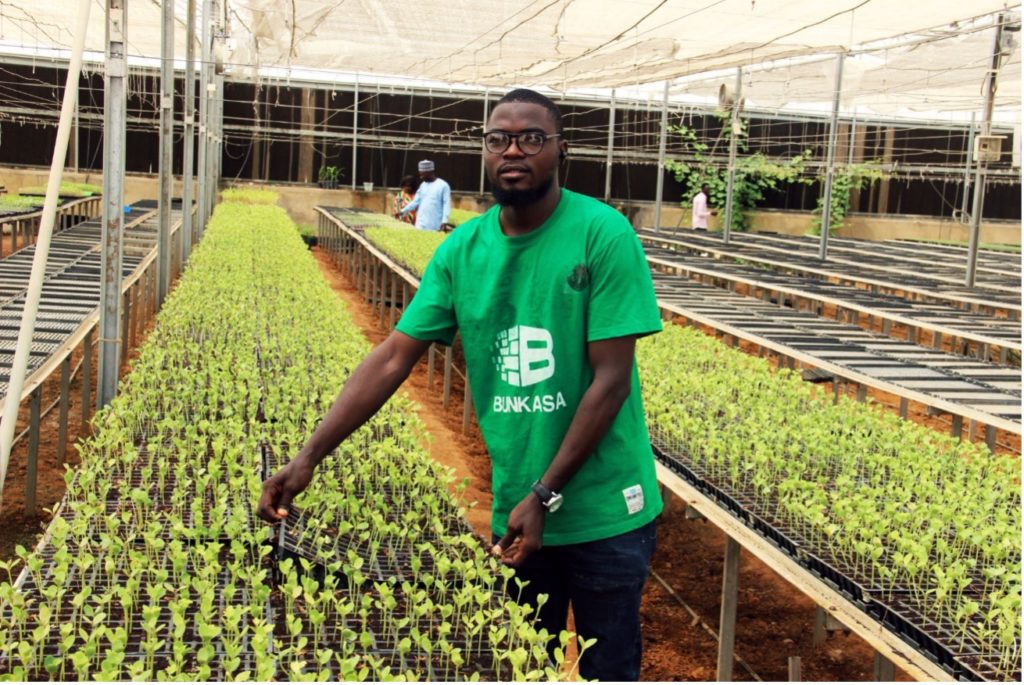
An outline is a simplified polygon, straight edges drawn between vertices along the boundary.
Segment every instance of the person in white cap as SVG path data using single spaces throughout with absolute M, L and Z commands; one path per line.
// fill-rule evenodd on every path
M 451 209 L 451 193 L 449 185 L 442 179 L 437 176 L 433 162 L 429 160 L 423 160 L 418 163 L 418 171 L 422 182 L 416 192 L 414 199 L 400 211 L 400 218 L 413 211 L 417 211 L 415 223 L 416 228 L 433 231 L 437 231 L 450 228 L 448 222 Z

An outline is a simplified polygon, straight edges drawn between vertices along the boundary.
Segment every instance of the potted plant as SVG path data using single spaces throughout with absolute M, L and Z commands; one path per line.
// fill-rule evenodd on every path
M 337 189 L 341 174 L 341 169 L 336 166 L 324 166 L 320 168 L 318 175 L 318 184 L 321 188 L 330 189 Z

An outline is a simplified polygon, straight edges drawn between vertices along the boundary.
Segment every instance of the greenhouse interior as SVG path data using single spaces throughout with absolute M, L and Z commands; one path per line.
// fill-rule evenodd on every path
M 393 2 L 385 0 L 3 0 L 0 4 L 0 494 L 0 679 L 21 681 L 290 680 L 1021 681 L 1021 4 L 995 1 L 539 0 Z

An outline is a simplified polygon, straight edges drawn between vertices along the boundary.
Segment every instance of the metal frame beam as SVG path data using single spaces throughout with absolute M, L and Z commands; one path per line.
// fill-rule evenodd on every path
M 105 117 L 102 238 L 99 352 L 99 364 L 96 400 L 98 409 L 103 407 L 116 396 L 121 357 L 120 350 L 120 336 L 122 298 L 121 291 L 124 223 L 124 186 L 126 130 L 126 93 L 127 61 L 125 50 L 127 42 L 127 17 L 125 0 L 107 0 L 106 40 L 107 60 L 105 76 L 106 83 L 104 102 Z
M 606 202 L 610 200 L 611 194 L 611 183 L 613 163 L 614 137 L 616 106 L 615 96 L 616 92 L 613 88 L 609 105 L 609 118 L 607 134 L 606 161 L 605 159 L 606 168 L 604 190 L 604 194 L 603 198 Z
M 352 134 L 352 158 L 351 181 L 351 189 L 355 191 L 356 187 L 357 157 L 358 145 L 359 82 L 357 75 L 353 93 L 353 111 Z
M 209 112 L 210 100 L 209 96 L 210 80 L 209 66 L 212 55 L 212 40 L 211 31 L 213 8 L 213 0 L 203 0 L 201 26 L 202 28 L 199 73 L 200 86 L 199 91 L 198 158 L 197 168 L 198 223 L 197 238 L 202 236 L 208 215 L 208 194 L 207 190 L 209 169 L 207 159 L 209 155 Z
M 184 83 L 184 106 L 183 123 L 184 127 L 183 144 L 182 199 L 181 262 L 183 268 L 191 252 L 194 239 L 192 210 L 194 181 L 195 133 L 195 75 L 194 71 L 195 49 L 195 0 L 187 0 L 186 49 Z
M 665 162 L 667 143 L 668 125 L 669 91 L 669 81 L 666 80 L 664 86 L 664 96 L 661 114 L 661 127 L 659 139 L 658 168 L 655 197 L 655 230 L 660 232 L 661 223 L 665 168 Z
M 483 103 L 483 109 L 482 130 L 486 130 L 487 124 L 489 120 L 490 108 L 489 93 L 485 89 Z M 479 192 L 482 196 L 485 188 L 485 180 L 486 176 L 485 165 L 485 159 L 483 153 L 480 156 L 480 169 Z
M 968 257 L 966 265 L 965 287 L 973 287 L 976 279 L 977 255 L 980 239 L 980 226 L 983 212 L 986 178 L 988 163 L 984 158 L 979 158 L 975 170 L 974 194 L 969 235 Z M 985 95 L 981 125 L 981 135 L 991 135 L 992 127 L 991 123 L 998 75 L 1002 56 L 1002 36 L 1007 15 L 999 13 L 997 21 L 991 60 L 991 67 L 987 74 L 984 89 Z
M 821 222 L 821 228 L 819 252 L 819 258 L 823 260 L 827 258 L 828 241 L 830 230 L 832 189 L 835 172 L 835 163 L 838 129 L 838 119 L 845 55 L 842 51 L 837 56 L 834 93 L 833 97 L 832 114 L 829 127 L 825 182 L 824 187 Z
M 726 202 L 723 232 L 724 244 L 729 245 L 734 209 L 734 192 L 738 138 L 740 131 L 739 111 L 741 106 L 742 96 L 742 68 L 738 66 L 736 74 L 736 82 L 734 100 L 731 110 L 730 137 Z
M 174 175 L 173 170 L 174 63 L 174 0 L 162 0 L 161 55 L 161 75 L 159 157 L 159 208 L 157 246 L 158 276 L 157 301 L 161 305 L 170 289 L 172 256 L 171 238 L 171 207 Z

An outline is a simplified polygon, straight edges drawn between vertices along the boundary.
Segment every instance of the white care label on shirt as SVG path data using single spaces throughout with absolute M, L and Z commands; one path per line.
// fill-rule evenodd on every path
M 634 485 L 623 490 L 623 496 L 624 496 L 628 512 L 630 515 L 640 512 L 644 507 L 644 497 L 641 485 Z

